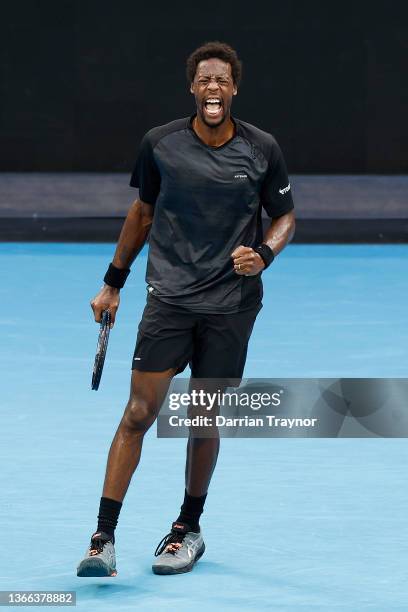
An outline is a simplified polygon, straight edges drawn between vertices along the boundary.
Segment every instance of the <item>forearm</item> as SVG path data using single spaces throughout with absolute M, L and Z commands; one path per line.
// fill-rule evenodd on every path
M 292 240 L 295 230 L 295 216 L 293 211 L 273 220 L 264 235 L 263 242 L 266 244 L 272 249 L 275 256 Z
M 145 243 L 152 223 L 153 213 L 153 207 L 137 199 L 131 206 L 128 213 L 122 228 L 117 245 L 112 263 L 115 267 L 128 270 Z

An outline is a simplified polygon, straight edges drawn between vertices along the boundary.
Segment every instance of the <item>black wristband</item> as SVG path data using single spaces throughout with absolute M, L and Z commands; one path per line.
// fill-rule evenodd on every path
M 125 284 L 127 278 L 130 272 L 130 269 L 120 269 L 116 267 L 111 263 L 109 266 L 107 271 L 104 277 L 104 282 L 108 285 L 115 288 L 121 289 Z
M 254 248 L 254 251 L 258 253 L 262 259 L 265 265 L 265 269 L 272 263 L 275 257 L 273 251 L 267 244 L 263 243 L 262 244 Z

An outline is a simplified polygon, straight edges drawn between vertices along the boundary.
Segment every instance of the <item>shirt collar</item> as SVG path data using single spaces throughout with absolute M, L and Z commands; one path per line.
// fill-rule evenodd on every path
M 234 129 L 234 133 L 232 137 L 225 143 L 219 147 L 210 147 L 215 149 L 223 147 L 226 144 L 232 141 L 237 135 L 239 131 L 239 126 L 238 122 L 234 117 L 230 116 L 232 123 L 233 121 Z M 193 121 L 198 113 L 194 113 L 188 118 L 187 125 L 188 129 L 192 131 L 196 138 L 197 138 L 202 142 L 198 135 L 196 133 L 193 127 Z

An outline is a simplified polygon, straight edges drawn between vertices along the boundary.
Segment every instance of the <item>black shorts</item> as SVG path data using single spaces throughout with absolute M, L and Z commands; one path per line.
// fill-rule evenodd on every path
M 248 310 L 230 314 L 205 314 L 193 312 L 180 306 L 170 305 L 149 294 L 139 326 L 132 368 L 142 371 L 158 372 L 177 367 L 177 373 L 182 372 L 189 363 L 193 378 L 226 378 L 241 379 L 246 359 L 248 343 L 256 317 L 262 307 L 261 303 Z

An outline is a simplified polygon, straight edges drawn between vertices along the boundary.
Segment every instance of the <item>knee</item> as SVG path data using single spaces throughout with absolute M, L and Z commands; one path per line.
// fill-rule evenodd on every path
M 126 407 L 122 421 L 122 426 L 133 433 L 144 434 L 154 422 L 156 414 L 155 406 L 149 401 L 139 397 L 131 397 Z

